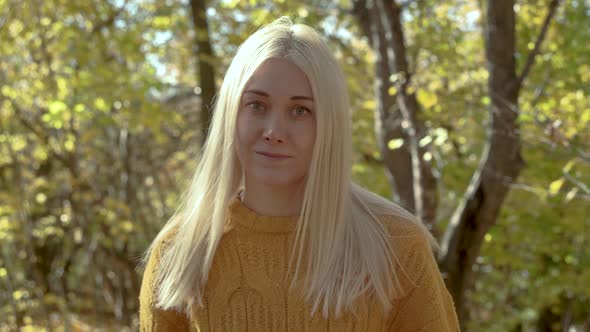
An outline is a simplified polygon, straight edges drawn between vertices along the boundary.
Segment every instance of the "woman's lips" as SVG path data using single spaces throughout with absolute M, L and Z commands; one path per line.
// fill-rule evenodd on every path
M 287 155 L 276 154 L 264 152 L 258 152 L 257 150 L 256 154 L 257 153 L 264 156 L 275 159 L 286 159 L 291 157 Z

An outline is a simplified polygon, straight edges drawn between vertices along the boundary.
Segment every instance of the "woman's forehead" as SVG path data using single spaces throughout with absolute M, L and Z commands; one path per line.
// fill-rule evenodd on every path
M 270 95 L 277 94 L 281 95 L 298 96 L 313 98 L 312 89 L 306 74 L 296 65 L 292 62 L 286 59 L 278 58 L 272 58 L 263 62 L 255 71 L 245 86 L 244 93 L 249 93 L 253 92 L 264 93 Z

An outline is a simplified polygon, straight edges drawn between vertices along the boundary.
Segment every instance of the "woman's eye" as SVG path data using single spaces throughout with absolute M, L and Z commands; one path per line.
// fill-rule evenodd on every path
M 302 107 L 298 107 L 294 109 L 294 114 L 297 116 L 303 116 L 307 114 L 305 113 L 312 113 L 306 108 Z
M 263 110 L 263 105 L 261 103 L 257 102 L 251 102 L 246 105 L 247 107 L 255 111 L 258 111 Z

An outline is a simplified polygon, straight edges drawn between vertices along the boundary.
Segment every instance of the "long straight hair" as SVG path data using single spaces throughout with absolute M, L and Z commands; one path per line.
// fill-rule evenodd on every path
M 243 182 L 242 168 L 237 156 L 235 143 L 237 114 L 243 89 L 255 70 L 268 58 L 284 58 L 295 64 L 306 74 L 312 89 L 316 111 L 316 138 L 311 163 L 306 178 L 302 207 L 297 223 L 294 248 L 289 258 L 289 270 L 295 262 L 295 277 L 304 269 L 304 300 L 312 305 L 311 315 L 320 308 L 325 319 L 334 311 L 337 317 L 345 310 L 354 309 L 353 302 L 367 291 L 375 295 L 387 313 L 392 307 L 392 298 L 400 284 L 394 269 L 396 257 L 392 250 L 390 235 L 383 223 L 383 217 L 388 216 L 421 224 L 413 215 L 389 201 L 351 182 L 351 116 L 345 77 L 325 41 L 313 28 L 303 24 L 294 24 L 288 17 L 281 17 L 253 34 L 240 46 L 226 73 L 215 104 L 211 130 L 203 148 L 200 162 L 179 207 L 154 240 L 143 257 L 144 265 L 156 245 L 169 233 L 173 231 L 174 237 L 162 254 L 156 279 L 156 306 L 163 309 L 176 309 L 189 315 L 193 305 L 203 306 L 203 292 L 217 247 L 226 229 L 227 210 L 232 199 L 236 197 Z M 306 264 L 300 264 L 304 256 Z

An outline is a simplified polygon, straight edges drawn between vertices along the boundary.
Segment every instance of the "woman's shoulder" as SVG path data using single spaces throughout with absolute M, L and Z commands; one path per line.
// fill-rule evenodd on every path
M 415 288 L 426 274 L 439 273 L 434 254 L 434 250 L 437 246 L 436 241 L 425 226 L 418 221 L 420 220 L 391 215 L 382 215 L 381 219 L 390 239 L 392 254 L 401 284 L 406 291 Z
M 399 243 L 429 242 L 433 244 L 432 237 L 426 227 L 420 221 L 417 217 L 399 205 L 365 188 L 353 183 L 352 192 L 357 201 L 361 201 L 366 211 L 370 211 L 371 219 L 377 219 L 383 227 L 387 234 L 394 242 Z
M 163 234 L 156 236 L 151 245 L 152 249 L 150 250 L 149 261 L 151 261 L 155 264 L 158 264 L 162 257 L 164 252 L 170 247 L 170 245 L 174 240 L 179 230 L 179 226 L 175 226 L 168 229 L 164 228 L 160 231 Z
M 388 214 L 383 214 L 378 217 L 385 228 L 389 237 L 396 241 L 405 242 L 424 241 L 429 242 L 432 237 L 427 228 L 415 217 L 411 216 Z
M 146 257 L 145 255 L 142 263 L 144 279 L 142 288 L 146 288 L 141 291 L 147 292 L 149 288 L 151 293 L 156 284 L 156 280 L 164 252 L 168 249 L 178 231 L 178 226 L 168 229 L 164 228 L 160 231 L 162 234 L 157 236 L 153 241 Z

